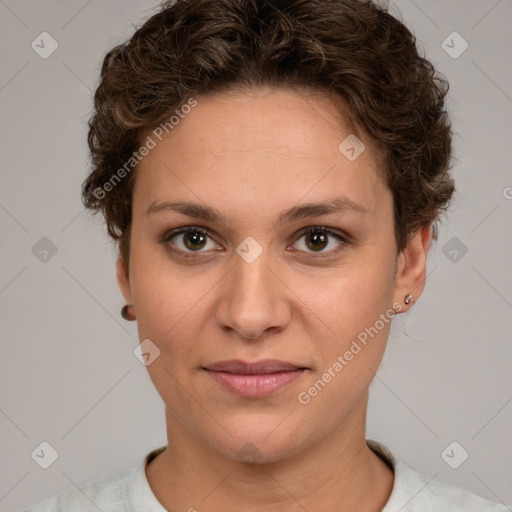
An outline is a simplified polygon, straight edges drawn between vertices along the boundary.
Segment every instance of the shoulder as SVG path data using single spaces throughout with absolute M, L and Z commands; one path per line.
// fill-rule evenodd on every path
M 162 446 L 151 451 L 135 466 L 130 469 L 118 472 L 107 478 L 94 480 L 81 486 L 66 490 L 21 512 L 72 512 L 76 511 L 85 512 L 114 512 L 139 511 L 166 512 L 154 495 L 150 487 L 145 474 L 145 467 L 152 459 L 165 450 L 166 446 Z
M 465 489 L 439 481 L 434 478 L 417 472 L 402 461 L 395 458 L 389 449 L 382 443 L 372 440 L 366 440 L 369 447 L 392 465 L 395 476 L 392 492 L 382 512 L 495 512 L 512 512 L 512 508 L 505 505 L 496 503 L 483 498 Z
M 74 488 L 63 491 L 47 499 L 36 504 L 21 512 L 66 512 L 64 511 L 97 512 L 100 510 L 103 512 L 116 512 L 125 510 L 124 504 L 127 498 L 125 488 L 123 484 L 133 470 L 126 471 L 117 473 L 105 479 L 100 479 L 88 482 L 79 488 Z
M 389 504 L 390 508 L 385 508 L 383 512 L 419 512 L 441 511 L 446 512 L 510 512 L 512 509 L 504 505 L 489 501 L 465 489 L 439 481 L 415 471 L 401 461 L 397 461 L 395 466 L 396 476 L 396 491 L 395 496 L 391 495 L 393 502 Z

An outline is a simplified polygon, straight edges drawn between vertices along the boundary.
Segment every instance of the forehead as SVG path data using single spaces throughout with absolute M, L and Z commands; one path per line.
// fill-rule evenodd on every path
M 261 204 L 281 206 L 301 201 L 310 202 L 336 196 L 336 191 L 372 210 L 382 188 L 381 175 L 376 157 L 376 143 L 356 129 L 344 113 L 342 102 L 305 92 L 279 89 L 261 89 L 248 92 L 196 97 L 197 105 L 166 133 L 162 134 L 159 140 L 150 132 L 157 144 L 138 165 L 134 196 L 134 209 L 146 208 L 157 200 L 184 199 L 204 200 L 210 204 L 213 198 L 216 209 L 224 209 L 234 203 L 261 208 Z
M 197 105 L 179 119 L 175 116 L 176 125 L 162 134 L 161 146 L 174 142 L 174 146 L 179 145 L 181 150 L 199 156 L 208 152 L 220 153 L 229 151 L 237 152 L 266 147 L 273 152 L 284 152 L 306 158 L 318 158 L 318 152 L 328 150 L 332 155 L 337 155 L 339 143 L 351 134 L 364 141 L 368 150 L 362 154 L 362 159 L 372 166 L 377 143 L 362 133 L 352 120 L 344 100 L 337 96 L 326 96 L 315 91 L 290 89 L 259 88 L 242 92 L 234 91 L 197 97 Z

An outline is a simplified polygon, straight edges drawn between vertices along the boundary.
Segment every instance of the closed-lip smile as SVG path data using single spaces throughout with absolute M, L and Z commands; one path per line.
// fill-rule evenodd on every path
M 240 396 L 251 398 L 258 398 L 271 394 L 300 377 L 306 368 L 302 366 L 274 359 L 266 359 L 254 362 L 248 362 L 241 360 L 236 359 L 232 360 L 221 361 L 204 366 L 203 369 L 218 382 L 230 391 Z

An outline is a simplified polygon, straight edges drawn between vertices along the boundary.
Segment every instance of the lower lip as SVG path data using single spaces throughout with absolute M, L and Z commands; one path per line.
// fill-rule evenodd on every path
M 298 378 L 303 372 L 303 370 L 284 371 L 275 373 L 255 375 L 247 375 L 216 371 L 206 370 L 211 376 L 227 389 L 240 396 L 254 398 L 262 397 L 268 395 L 289 384 Z

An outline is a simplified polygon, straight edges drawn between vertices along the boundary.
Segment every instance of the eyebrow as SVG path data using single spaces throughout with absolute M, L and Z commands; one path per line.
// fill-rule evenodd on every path
M 345 197 L 340 197 L 333 199 L 315 203 L 308 203 L 293 207 L 281 212 L 278 217 L 278 224 L 282 225 L 288 223 L 312 217 L 329 214 L 354 212 L 363 215 L 368 214 L 368 209 L 362 205 L 351 200 Z M 146 212 L 147 215 L 168 211 L 174 211 L 190 217 L 216 222 L 226 223 L 224 217 L 221 212 L 209 206 L 200 204 L 183 201 L 179 201 L 173 202 L 169 201 L 161 202 L 154 201 L 149 207 Z

